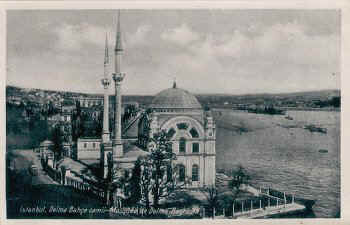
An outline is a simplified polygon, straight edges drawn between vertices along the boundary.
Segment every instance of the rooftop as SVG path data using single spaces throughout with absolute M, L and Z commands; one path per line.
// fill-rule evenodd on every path
M 139 147 L 133 144 L 126 143 L 125 145 L 124 143 L 124 154 L 122 158 L 118 159 L 118 162 L 125 163 L 132 163 L 136 161 L 139 156 L 144 156 L 150 154 L 146 151 L 145 151 Z
M 64 166 L 66 169 L 70 169 L 72 171 L 76 171 L 74 172 L 81 173 L 88 169 L 87 168 L 86 166 L 79 162 L 67 157 L 64 158 L 64 159 L 58 162 L 58 167 L 60 167 Z
M 42 142 L 41 141 L 40 146 L 46 146 L 53 145 L 53 142 L 49 140 L 46 140 Z

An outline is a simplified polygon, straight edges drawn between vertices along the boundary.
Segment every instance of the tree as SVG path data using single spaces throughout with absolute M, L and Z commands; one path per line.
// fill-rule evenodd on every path
M 116 198 L 120 197 L 119 194 L 127 192 L 126 191 L 128 182 L 128 178 L 123 175 L 123 169 L 118 166 L 114 166 L 113 161 L 113 157 L 112 153 L 108 153 L 107 158 L 108 162 L 108 166 L 107 177 L 103 181 L 104 184 L 106 189 L 106 193 L 115 193 L 111 195 L 113 199 L 116 200 Z M 107 203 L 109 206 L 110 200 L 110 196 L 106 195 L 108 199 L 107 198 Z M 116 204 L 116 202 L 113 203 Z
M 125 108 L 122 120 L 124 122 L 126 122 L 131 118 L 136 116 L 139 110 L 136 106 L 137 105 L 131 104 L 129 106 L 128 104 Z
M 94 123 L 95 123 L 94 127 L 96 135 L 97 136 L 101 136 L 103 131 L 103 112 L 99 113 L 97 118 L 94 119 Z
M 28 126 L 30 131 L 30 134 L 33 146 L 38 146 L 40 143 L 42 141 L 46 139 L 47 139 L 49 130 L 48 124 L 47 120 L 40 120 L 40 118 L 39 114 L 36 114 L 30 118 Z
M 233 196 L 233 201 L 236 199 L 241 190 L 241 188 L 240 190 L 242 184 L 248 184 L 250 180 L 250 177 L 242 166 L 239 166 L 237 170 L 236 171 L 232 171 L 232 178 L 229 182 L 229 187 L 231 188 Z
M 132 176 L 130 180 L 130 195 L 128 199 L 128 203 L 131 205 L 133 205 L 140 201 L 141 197 L 141 183 L 140 185 L 141 179 L 141 162 L 139 158 L 135 163 L 134 167 L 132 171 Z
M 341 97 L 340 96 L 337 96 L 333 97 L 330 101 L 330 105 L 332 105 L 334 107 L 340 107 L 341 105 Z
M 61 158 L 62 154 L 63 146 L 63 135 L 59 125 L 57 125 L 52 131 L 52 137 L 51 137 L 53 144 L 53 150 L 55 158 L 57 161 Z
M 202 191 L 205 195 L 209 209 L 210 209 L 212 216 L 213 219 L 215 215 L 215 209 L 219 204 L 219 193 L 217 188 L 213 185 L 202 188 Z
M 173 166 L 172 162 L 176 159 L 176 155 L 172 151 L 172 143 L 170 142 L 168 134 L 164 131 L 162 131 L 153 135 L 155 136 L 150 139 L 149 150 L 150 154 L 140 158 L 141 171 L 140 182 L 141 189 L 142 193 L 142 199 L 145 203 L 147 208 L 151 207 L 150 206 L 150 194 L 153 198 L 153 207 L 158 208 L 160 199 L 167 196 L 176 189 L 176 173 L 172 170 Z
M 76 109 L 77 115 L 79 115 L 80 117 L 81 113 L 81 108 L 80 103 L 77 99 L 75 103 L 76 103 Z
M 141 199 L 145 204 L 146 209 L 147 211 L 147 215 L 149 214 L 150 206 L 150 195 L 152 188 L 152 165 L 150 164 L 150 160 L 148 160 L 148 157 L 141 157 L 140 160 L 141 171 L 140 178 L 141 198 Z

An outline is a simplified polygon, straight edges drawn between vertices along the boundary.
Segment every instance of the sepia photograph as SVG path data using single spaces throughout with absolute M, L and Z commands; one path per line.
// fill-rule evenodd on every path
M 56 9 L 6 10 L 6 193 L 6 219 L 105 219 L 116 220 L 183 219 L 190 220 L 287 219 L 341 218 L 341 65 L 341 9 L 129 9 Z

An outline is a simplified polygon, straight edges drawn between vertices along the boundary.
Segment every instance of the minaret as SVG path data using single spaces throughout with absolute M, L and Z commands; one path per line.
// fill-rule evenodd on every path
M 108 39 L 107 34 L 106 32 L 105 48 L 104 67 L 104 77 L 101 81 L 102 84 L 104 88 L 104 102 L 103 121 L 103 127 L 102 142 L 105 143 L 109 142 L 110 140 L 109 127 L 109 98 L 108 91 L 110 83 L 110 80 L 108 79 L 109 71 L 109 62 L 108 43 Z
M 106 35 L 105 47 L 104 66 L 104 76 L 102 80 L 101 78 L 101 82 L 104 88 L 104 99 L 103 120 L 103 130 L 101 148 L 100 156 L 101 174 L 102 178 L 107 178 L 108 172 L 109 160 L 108 158 L 111 153 L 112 155 L 112 144 L 110 140 L 109 125 L 109 94 L 108 92 L 110 83 L 110 79 L 108 78 L 109 74 L 109 62 L 108 43 L 107 32 Z
M 120 12 L 118 12 L 118 18 L 116 34 L 115 55 L 115 72 L 113 75 L 113 79 L 115 83 L 115 123 L 114 128 L 113 151 L 113 161 L 114 161 L 123 156 L 123 147 L 121 137 L 121 106 L 122 102 L 121 98 L 122 94 L 121 85 L 125 75 L 124 73 L 121 73 L 121 61 L 123 52 L 121 36 L 120 23 Z

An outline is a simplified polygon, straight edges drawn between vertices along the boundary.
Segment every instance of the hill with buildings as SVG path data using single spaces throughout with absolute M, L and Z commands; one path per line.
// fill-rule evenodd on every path
M 288 93 L 266 94 L 249 94 L 241 95 L 219 94 L 197 94 L 196 96 L 203 107 L 216 108 L 228 108 L 243 109 L 249 107 L 262 106 L 287 107 L 303 109 L 304 108 L 314 108 L 314 109 L 327 107 L 340 108 L 340 90 L 321 90 L 319 91 L 300 92 Z M 85 98 L 103 98 L 103 94 L 95 94 L 60 91 L 47 90 L 23 88 L 12 86 L 6 86 L 6 101 L 15 104 L 25 104 L 30 103 L 40 105 L 42 106 L 51 102 L 55 107 L 59 107 L 63 100 Z M 123 102 L 138 102 L 141 107 L 149 105 L 152 102 L 153 96 L 135 95 L 123 95 Z

